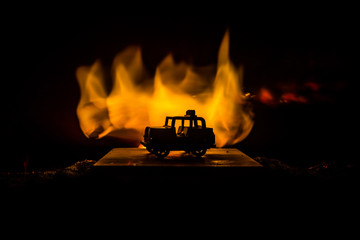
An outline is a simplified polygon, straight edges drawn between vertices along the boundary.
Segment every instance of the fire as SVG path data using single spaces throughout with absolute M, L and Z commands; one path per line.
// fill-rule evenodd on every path
M 164 125 L 164 120 L 167 115 L 184 115 L 187 109 L 196 109 L 198 115 L 205 118 L 208 126 L 213 128 L 215 133 L 217 146 L 232 145 L 244 139 L 250 132 L 254 124 L 252 111 L 244 105 L 246 101 L 242 89 L 243 67 L 236 68 L 229 59 L 229 33 L 226 32 L 219 50 L 216 75 L 211 76 L 211 67 L 204 67 L 200 68 L 183 63 L 176 63 L 170 53 L 157 67 L 154 78 L 147 77 L 143 64 L 140 47 L 129 47 L 117 55 L 113 63 L 113 71 L 114 81 L 110 92 L 107 90 L 100 62 L 96 61 L 91 67 L 79 67 L 76 73 L 81 93 L 81 97 L 77 109 L 80 126 L 85 135 L 90 138 L 101 138 L 110 134 L 118 133 L 120 137 L 141 140 L 145 127 L 151 125 Z

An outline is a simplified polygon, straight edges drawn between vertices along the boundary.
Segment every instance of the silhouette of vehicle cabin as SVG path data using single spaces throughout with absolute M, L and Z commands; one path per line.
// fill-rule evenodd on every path
M 167 116 L 163 127 L 145 127 L 144 141 L 139 142 L 151 153 L 154 154 L 158 157 L 163 158 L 167 156 L 172 150 L 183 150 L 187 153 L 191 153 L 198 157 L 202 156 L 206 153 L 207 149 L 215 147 L 215 136 L 212 128 L 207 128 L 206 123 L 204 118 L 195 116 L 195 110 L 187 110 L 185 116 Z M 177 126 L 177 132 L 175 131 Z

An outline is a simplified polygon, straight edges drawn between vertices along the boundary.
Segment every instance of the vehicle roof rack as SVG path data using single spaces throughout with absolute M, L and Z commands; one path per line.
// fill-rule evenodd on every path
M 184 116 L 189 117 L 197 117 L 196 113 L 195 115 L 195 110 L 187 110 L 186 113 L 186 115 Z

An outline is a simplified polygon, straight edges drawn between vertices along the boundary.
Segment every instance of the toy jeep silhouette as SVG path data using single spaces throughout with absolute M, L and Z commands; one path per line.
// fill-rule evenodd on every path
M 195 116 L 195 110 L 187 110 L 185 116 L 172 116 L 174 117 L 167 116 L 163 127 L 145 127 L 144 141 L 139 142 L 151 153 L 163 158 L 167 156 L 171 150 L 183 150 L 190 154 L 190 152 L 199 157 L 204 155 L 209 148 L 215 147 L 215 136 L 212 128 L 207 128 L 206 123 L 204 118 Z

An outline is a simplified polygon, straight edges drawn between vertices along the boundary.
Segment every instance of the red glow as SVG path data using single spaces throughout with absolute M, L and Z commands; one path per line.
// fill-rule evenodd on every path
M 275 100 L 273 96 L 269 90 L 265 88 L 261 88 L 259 94 L 259 99 L 262 103 L 267 104 L 274 104 L 275 102 Z
M 294 102 L 303 103 L 307 103 L 307 99 L 305 97 L 297 95 L 297 94 L 289 92 L 290 93 L 284 93 L 281 98 L 286 102 Z
M 320 88 L 319 84 L 318 84 L 314 82 L 307 82 L 303 85 L 306 87 L 314 91 L 318 91 Z

